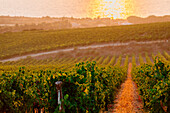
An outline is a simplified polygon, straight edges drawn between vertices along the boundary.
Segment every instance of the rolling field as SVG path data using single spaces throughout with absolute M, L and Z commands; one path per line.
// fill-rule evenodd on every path
M 93 56 L 75 57 L 69 57 L 69 56 L 61 58 L 59 57 L 50 58 L 42 59 L 37 59 L 30 57 L 16 61 L 1 62 L 1 65 L 6 66 L 4 65 L 19 66 L 25 66 L 34 65 L 32 66 L 39 65 L 56 65 L 54 66 L 60 65 L 58 66 L 65 65 L 73 65 L 73 67 L 76 63 L 90 61 L 97 61 L 95 62 L 99 65 L 112 65 L 121 66 L 125 63 L 122 62 L 128 57 L 130 59 L 133 59 L 134 54 L 133 56 L 132 54 L 130 58 L 129 57 L 128 55 L 122 57 L 122 55 L 118 56 L 111 55 L 109 56 Z M 164 63 L 166 63 L 170 61 L 169 58 L 170 56 L 165 50 L 162 54 L 159 52 L 155 55 L 149 57 L 147 52 L 144 56 L 141 56 L 141 54 L 135 56 L 136 60 L 137 59 L 136 63 L 137 65 L 141 65 L 145 63 L 149 64 L 153 64 L 156 56 L 160 58 Z
M 70 47 L 74 47 L 80 45 L 85 45 L 110 42 L 114 43 L 117 42 L 141 41 L 152 40 L 164 40 L 169 39 L 170 35 L 170 22 L 165 22 L 167 23 L 159 23 L 145 24 L 137 25 L 123 26 L 105 27 L 101 28 L 75 29 L 69 30 L 47 31 L 28 31 L 13 33 L 8 33 L 0 34 L 0 59 L 8 58 L 14 56 L 19 56 L 25 54 L 32 53 L 36 53 L 42 51 L 47 51 L 62 48 Z
M 160 112 L 164 113 L 169 112 L 170 104 L 169 98 L 170 76 L 170 50 L 169 46 L 170 30 L 170 23 L 155 23 L 153 24 L 149 24 L 125 26 L 110 27 L 83 29 L 66 30 L 56 31 L 28 31 L 17 33 L 8 33 L 0 34 L 0 59 L 8 58 L 14 56 L 43 51 L 47 51 L 60 48 L 75 47 L 73 51 L 60 52 L 56 54 L 52 54 L 33 57 L 28 57 L 25 59 L 21 59 L 14 61 L 0 62 L 0 112 L 18 112 L 29 113 L 33 112 L 35 108 L 42 109 L 47 112 L 52 113 L 59 113 L 60 103 L 58 99 L 55 83 L 57 81 L 61 81 L 63 82 L 62 86 L 63 96 L 62 104 L 66 113 L 87 113 L 85 112 L 94 113 L 98 113 L 102 111 L 106 111 L 113 109 L 111 104 L 115 104 L 114 100 L 118 98 L 120 106 L 116 111 L 121 111 L 123 106 L 125 106 L 127 111 L 131 112 L 134 107 L 132 102 L 139 101 L 144 105 L 140 108 L 136 107 L 135 110 L 142 112 L 142 110 L 155 113 Z M 129 45 L 122 45 L 114 47 L 90 48 L 82 50 L 74 46 L 112 42 L 129 42 L 133 42 Z M 136 44 L 132 41 L 148 41 L 151 40 L 166 40 L 166 42 L 146 44 Z M 121 87 L 123 83 L 125 83 L 125 87 Z M 120 92 L 120 98 L 116 95 Z M 137 93 L 141 96 L 139 97 L 135 94 Z M 126 104 L 130 105 L 127 107 Z
M 0 109 L 6 107 L 3 112 L 10 111 L 14 111 L 31 112 L 34 103 L 38 100 L 40 106 L 46 111 L 53 112 L 57 110 L 56 106 L 57 106 L 55 99 L 57 94 L 56 93 L 54 83 L 59 80 L 64 82 L 63 91 L 64 96 L 64 100 L 65 112 L 75 112 L 77 108 L 79 112 L 83 112 L 92 111 L 98 112 L 102 109 L 108 110 L 109 109 L 108 105 L 113 104 L 113 101 L 116 97 L 117 92 L 121 85 L 125 80 L 127 75 L 128 65 L 132 61 L 132 77 L 142 91 L 147 91 L 148 87 L 152 87 L 154 88 L 157 84 L 157 88 L 154 93 L 147 92 L 147 94 L 139 93 L 144 101 L 144 106 L 146 110 L 153 111 L 167 111 L 168 105 L 168 95 L 167 95 L 169 88 L 169 77 L 169 66 L 170 62 L 169 58 L 170 56 L 165 50 L 163 54 L 159 53 L 156 55 L 149 56 L 146 52 L 144 57 L 140 54 L 137 56 L 133 55 L 131 56 L 125 55 L 127 56 L 114 56 L 79 57 L 75 58 L 71 57 L 60 58 L 38 59 L 31 58 L 23 59 L 17 61 L 13 61 L 5 62 L 0 64 L 0 81 L 1 92 L 0 96 L 3 101 Z M 140 79 L 146 81 L 147 87 L 142 87 L 141 82 L 137 81 Z M 155 74 L 161 71 L 160 76 L 165 77 L 167 78 L 159 78 L 159 82 Z M 148 77 L 152 78 L 152 79 L 157 81 L 149 85 Z M 149 97 L 150 98 L 149 102 L 146 98 L 148 94 L 159 97 L 155 98 Z M 154 63 L 153 63 L 155 57 L 159 57 L 159 63 L 158 60 Z M 157 65 L 162 67 L 157 69 L 158 71 L 154 71 Z M 80 103 L 79 105 L 76 105 L 75 102 L 75 100 Z M 159 85 L 163 81 L 164 86 L 159 86 Z M 160 105 L 163 107 L 155 107 L 155 105 Z M 163 90 L 157 89 L 160 87 L 165 89 Z M 149 71 L 149 73 L 144 72 L 142 70 Z M 143 74 L 143 76 L 140 75 L 140 70 Z M 155 76 L 151 77 L 153 72 Z M 159 104 L 161 100 L 163 104 Z M 162 99 L 161 95 L 165 96 Z M 87 62 L 85 63 L 78 63 L 80 62 Z M 156 95 L 158 91 L 159 95 Z M 79 98 L 80 94 L 82 98 Z M 73 90 L 68 90 L 71 88 Z M 155 103 L 151 102 L 154 101 Z

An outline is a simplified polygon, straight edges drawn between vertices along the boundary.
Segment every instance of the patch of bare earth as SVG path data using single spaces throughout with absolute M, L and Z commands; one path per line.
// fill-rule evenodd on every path
M 114 103 L 115 103 L 114 108 L 111 112 L 120 113 L 142 113 L 143 110 L 142 109 L 143 105 L 141 100 L 137 91 L 137 88 L 135 84 L 132 80 L 131 73 L 132 65 L 133 64 L 129 63 L 128 73 L 127 80 L 123 83 Z

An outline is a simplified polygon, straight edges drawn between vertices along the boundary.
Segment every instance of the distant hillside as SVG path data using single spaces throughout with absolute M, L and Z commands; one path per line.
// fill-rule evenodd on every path
M 162 16 L 152 16 L 154 15 L 147 17 L 148 18 L 144 18 L 133 16 L 131 16 L 127 18 L 128 22 L 135 24 L 151 23 L 160 22 L 170 22 L 170 15 Z
M 0 16 L 0 33 L 11 32 L 17 32 L 31 30 L 54 30 L 63 29 L 80 28 L 85 28 L 98 27 L 111 26 L 124 25 L 128 25 L 130 24 L 126 21 L 128 20 L 119 19 L 113 20 L 115 19 L 107 18 L 97 18 L 93 19 L 89 18 L 82 18 L 64 17 L 57 18 L 55 17 L 50 17 L 48 16 L 39 18 L 25 17 L 16 17 L 4 16 Z
M 151 40 L 149 41 L 158 40 L 169 40 L 170 38 L 170 22 L 164 22 L 162 23 L 143 24 L 137 25 L 118 26 L 106 27 L 86 28 L 76 29 L 54 30 L 42 31 L 44 30 L 25 31 L 21 32 L 9 33 L 11 32 L 0 34 L 0 59 L 31 53 L 53 50 L 61 48 L 74 47 L 82 45 L 97 44 L 110 42 L 109 43 L 121 42 L 138 41 L 146 41 Z
M 18 17 L 4 16 L 0 16 L 0 24 L 20 24 L 18 25 L 22 24 L 20 25 L 27 24 L 31 24 L 35 23 L 33 24 L 48 23 L 52 23 L 57 21 L 61 21 L 61 17 L 60 19 L 58 18 L 51 18 L 47 16 L 47 17 L 38 18 L 26 17 Z

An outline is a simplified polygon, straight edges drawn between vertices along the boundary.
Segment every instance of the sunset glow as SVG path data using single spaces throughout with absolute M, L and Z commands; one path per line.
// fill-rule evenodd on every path
M 97 17 L 106 18 L 106 17 L 113 18 L 121 18 L 123 19 L 128 17 L 129 16 L 133 14 L 133 0 L 95 0 L 96 7 L 94 7 L 93 12 L 93 13 L 94 14 L 88 15 L 93 18 Z
M 130 16 L 135 16 L 146 17 L 150 15 L 162 16 L 165 15 L 170 15 L 170 0 L 0 0 L 0 15 L 20 16 L 37 17 L 47 16 L 56 17 L 69 17 L 84 18 L 88 17 L 91 18 L 95 18 L 99 17 L 104 18 L 119 18 L 124 19 Z

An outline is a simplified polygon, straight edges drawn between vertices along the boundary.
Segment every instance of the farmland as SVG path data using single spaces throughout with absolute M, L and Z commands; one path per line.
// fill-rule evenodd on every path
M 160 61 L 156 64 L 153 63 L 154 59 L 152 59 L 152 57 L 148 57 L 148 53 L 146 53 L 144 58 L 142 55 L 137 56 L 133 55 L 129 57 L 128 54 L 123 61 L 121 55 L 117 57 L 113 56 L 107 56 L 86 57 L 72 58 L 68 57 L 64 58 L 42 59 L 37 59 L 29 58 L 16 61 L 5 62 L 0 64 L 0 68 L 1 80 L 0 86 L 4 88 L 1 89 L 1 99 L 6 97 L 5 104 L 3 101 L 3 105 L 7 107 L 4 111 L 8 111 L 12 109 L 15 111 L 18 110 L 24 112 L 29 111 L 35 101 L 35 99 L 42 103 L 39 105 L 46 108 L 44 109 L 53 113 L 57 108 L 55 107 L 57 102 L 49 99 L 50 98 L 55 99 L 57 94 L 54 89 L 54 82 L 59 80 L 63 81 L 65 85 L 63 87 L 65 103 L 65 111 L 70 110 L 74 112 L 76 108 L 81 112 L 92 111 L 99 112 L 102 108 L 108 109 L 107 106 L 112 103 L 116 97 L 116 92 L 120 87 L 121 83 L 125 81 L 129 62 L 132 62 L 133 66 L 132 72 L 134 80 L 141 89 L 139 79 L 148 79 L 146 78 L 141 78 L 141 74 L 135 74 L 145 69 L 141 66 L 148 66 L 146 69 L 154 68 L 161 63 L 160 62 L 165 64 L 165 66 L 169 65 L 170 61 L 168 59 L 170 55 L 166 52 L 162 53 L 164 54 L 159 53 L 156 55 L 152 55 L 155 57 L 156 56 L 160 58 Z M 141 94 L 144 100 L 146 108 L 152 111 L 156 110 L 155 105 L 159 104 L 159 101 L 162 101 L 163 105 L 166 106 L 168 105 L 167 101 L 168 95 L 167 95 L 169 79 L 168 77 L 169 71 L 169 67 L 161 67 L 168 69 L 163 71 L 165 75 L 161 75 L 162 77 L 167 76 L 163 80 L 165 84 L 164 86 L 160 86 L 166 88 L 158 95 L 165 94 L 163 99 L 167 99 L 165 101 L 160 98 L 160 96 L 156 99 L 145 102 L 145 95 Z M 71 107 L 72 104 L 75 103 L 74 98 L 83 105 L 75 105 Z M 76 87 L 74 96 L 72 96 L 72 91 L 67 90 L 70 88 L 74 88 Z M 160 84 L 160 82 L 157 82 L 152 85 L 153 88 L 155 84 Z M 142 86 L 142 90 L 146 90 L 146 88 Z M 161 107 L 157 110 L 161 111 L 163 109 Z M 41 87 L 40 91 L 35 89 Z M 149 102 L 151 101 L 156 101 L 156 103 Z M 147 59 L 145 63 L 143 58 Z M 150 70 L 151 74 L 154 69 L 153 69 Z M 143 73 L 146 77 L 151 75 L 146 75 Z M 39 81 L 38 85 L 35 81 Z M 87 104 L 91 101 L 91 105 Z M 139 67 L 136 63 L 139 62 Z M 26 103 L 26 106 L 21 103 Z M 136 57 L 139 57 L 137 61 Z M 80 62 L 86 62 L 84 63 L 78 63 Z M 161 82 L 162 78 L 159 78 Z M 81 95 L 81 99 L 78 97 Z M 50 104 L 46 104 L 47 101 Z M 99 102 L 101 104 L 95 104 Z M 156 92 L 152 94 L 155 95 Z M 80 102 L 85 101 L 82 103 Z M 156 90 L 159 91 L 159 89 Z
M 35 53 L 43 51 L 47 51 L 52 50 L 63 48 L 74 47 L 81 45 L 97 44 L 102 43 L 110 42 L 114 43 L 119 42 L 138 41 L 157 40 L 164 40 L 169 39 L 170 35 L 170 25 L 169 21 L 164 23 L 160 23 L 144 24 L 139 25 L 121 26 L 108 27 L 96 28 L 74 29 L 70 30 L 48 31 L 26 31 L 14 33 L 8 33 L 0 34 L 0 59 L 3 59 L 15 56 L 19 56 L 24 54 Z
M 170 23 L 154 23 L 152 24 L 147 24 L 126 26 L 108 27 L 98 28 L 80 29 L 53 31 L 27 31 L 16 33 L 8 33 L 0 34 L 1 54 L 0 58 L 5 59 L 16 56 L 43 51 L 65 48 L 74 47 L 74 50 L 33 57 L 28 57 L 25 59 L 21 59 L 13 61 L 0 62 L 0 111 L 5 112 L 32 112 L 36 106 L 36 108 L 41 108 L 50 113 L 58 112 L 60 106 L 58 103 L 57 94 L 55 84 L 56 81 L 63 81 L 63 98 L 62 102 L 65 112 L 77 113 L 81 112 L 84 113 L 89 112 L 93 113 L 117 109 L 117 111 L 122 110 L 125 104 L 129 104 L 125 110 L 127 111 L 132 111 L 134 95 L 133 97 L 134 92 L 139 93 L 140 97 L 136 97 L 143 106 L 138 108 L 137 112 L 141 111 L 152 112 L 168 112 L 170 107 L 169 105 L 170 64 L 169 32 Z M 79 45 L 84 46 L 82 45 L 122 42 L 131 42 L 131 44 L 125 45 L 94 48 L 90 48 L 82 50 L 77 47 Z M 118 98 L 120 107 L 110 107 L 114 102 L 117 98 L 118 92 L 123 93 L 120 97 L 124 96 L 123 99 Z M 142 42 L 152 41 L 155 40 L 166 40 L 160 43 L 138 44 L 133 42 Z M 136 84 L 136 89 L 136 90 L 131 91 L 135 86 L 132 84 Z M 121 87 L 123 83 L 126 87 Z

